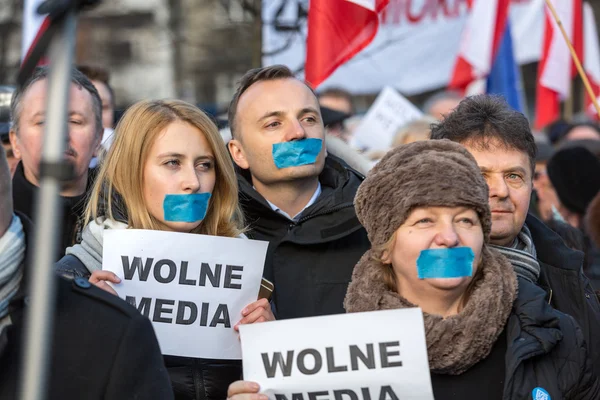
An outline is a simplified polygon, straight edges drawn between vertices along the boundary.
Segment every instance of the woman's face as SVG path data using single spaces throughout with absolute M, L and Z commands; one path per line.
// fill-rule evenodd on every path
M 477 214 L 474 210 L 464 207 L 420 207 L 412 210 L 404 224 L 396 232 L 396 238 L 391 247 L 389 254 L 384 254 L 384 261 L 391 261 L 397 280 L 399 290 L 407 286 L 413 291 L 437 289 L 447 291 L 464 291 L 473 277 L 422 279 L 418 279 L 417 266 L 417 260 L 422 250 L 461 247 L 471 247 L 475 256 L 473 266 L 473 275 L 474 277 L 480 263 L 482 249 L 484 241 L 482 227 Z
M 166 194 L 177 194 L 212 193 L 216 179 L 214 155 L 204 134 L 197 128 L 187 123 L 180 121 L 175 121 L 159 134 L 152 146 L 144 166 L 143 183 L 143 193 L 146 206 L 150 214 L 163 225 L 164 230 L 180 232 L 189 232 L 199 226 L 202 221 L 192 222 L 181 222 L 165 221 L 163 204 Z

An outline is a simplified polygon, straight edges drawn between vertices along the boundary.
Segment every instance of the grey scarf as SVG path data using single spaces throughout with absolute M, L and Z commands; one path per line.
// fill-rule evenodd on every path
M 511 247 L 507 247 L 492 245 L 490 247 L 494 248 L 504 255 L 511 263 L 517 275 L 534 283 L 537 283 L 540 273 L 540 265 L 538 261 L 534 243 L 527 225 L 524 225 Z
M 6 232 L 0 239 L 0 333 L 11 323 L 8 313 L 10 302 L 17 292 L 23 275 L 23 263 L 25 256 L 25 235 L 21 221 L 16 215 L 14 215 L 11 224 Z

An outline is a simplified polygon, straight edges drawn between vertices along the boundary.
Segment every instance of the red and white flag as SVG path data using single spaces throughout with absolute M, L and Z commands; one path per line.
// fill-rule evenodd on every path
M 22 44 L 21 61 L 26 59 L 32 47 L 39 39 L 41 35 L 47 28 L 49 22 L 48 18 L 37 13 L 37 9 L 44 0 L 24 0 L 23 19 Z
M 583 5 L 583 18 L 584 40 L 584 66 L 588 79 L 598 101 L 600 101 L 600 47 L 594 14 L 591 6 L 587 1 Z M 586 113 L 593 118 L 598 119 L 599 117 L 588 93 L 586 91 Z
M 456 89 L 465 90 L 470 83 L 485 77 L 490 73 L 495 55 L 499 47 L 508 19 L 510 0 L 476 0 L 473 4 L 461 38 L 461 43 L 458 56 L 450 82 L 449 87 Z
M 306 52 L 305 78 L 315 89 L 341 65 L 353 57 L 367 46 L 376 35 L 379 23 L 379 14 L 389 2 L 389 0 L 311 0 L 309 5 L 308 20 L 308 30 Z
M 539 64 L 536 100 L 535 127 L 540 129 L 560 118 L 560 102 L 570 95 L 571 82 L 577 71 L 572 60 L 568 46 L 549 8 L 545 6 L 545 28 L 543 44 L 542 57 Z M 550 0 L 553 5 L 564 28 L 580 59 L 583 59 L 582 0 Z

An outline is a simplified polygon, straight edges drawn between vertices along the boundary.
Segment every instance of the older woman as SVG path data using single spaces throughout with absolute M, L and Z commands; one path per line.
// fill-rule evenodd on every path
M 582 334 L 572 318 L 551 308 L 543 291 L 527 281 L 517 278 L 508 260 L 488 246 L 491 223 L 487 186 L 474 159 L 461 145 L 444 140 L 411 143 L 391 150 L 370 173 L 359 189 L 355 201 L 357 215 L 367 231 L 373 247 L 364 255 L 355 268 L 345 301 L 346 311 L 351 312 L 417 307 L 423 310 L 429 361 L 435 400 L 459 399 L 520 400 L 600 399 L 598 373 L 593 372 Z M 229 396 L 236 400 L 257 398 L 249 382 L 236 382 L 230 386 Z

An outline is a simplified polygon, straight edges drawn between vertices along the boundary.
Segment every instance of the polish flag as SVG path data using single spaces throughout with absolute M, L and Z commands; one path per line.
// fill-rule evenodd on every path
M 308 28 L 305 73 L 305 78 L 315 89 L 341 65 L 353 57 L 368 45 L 376 35 L 379 23 L 379 14 L 389 2 L 389 0 L 310 0 L 308 16 Z
M 473 82 L 485 77 L 490 73 L 495 56 L 498 50 L 507 25 L 510 0 L 475 0 L 463 31 L 459 53 L 450 81 L 449 88 L 464 90 Z
M 560 102 L 570 95 L 571 82 L 577 71 L 571 58 L 570 52 L 562 34 L 547 5 L 545 11 L 545 28 L 542 55 L 539 65 L 536 100 L 536 111 L 535 128 L 540 129 L 560 118 Z M 582 0 L 551 0 L 553 5 L 564 28 L 579 57 L 583 60 Z
M 594 14 L 592 8 L 588 2 L 584 2 L 583 7 L 584 50 L 584 66 L 588 79 L 598 101 L 600 102 L 600 48 L 598 40 L 598 36 Z M 599 117 L 589 95 L 586 90 L 586 113 L 593 118 L 598 119 Z

